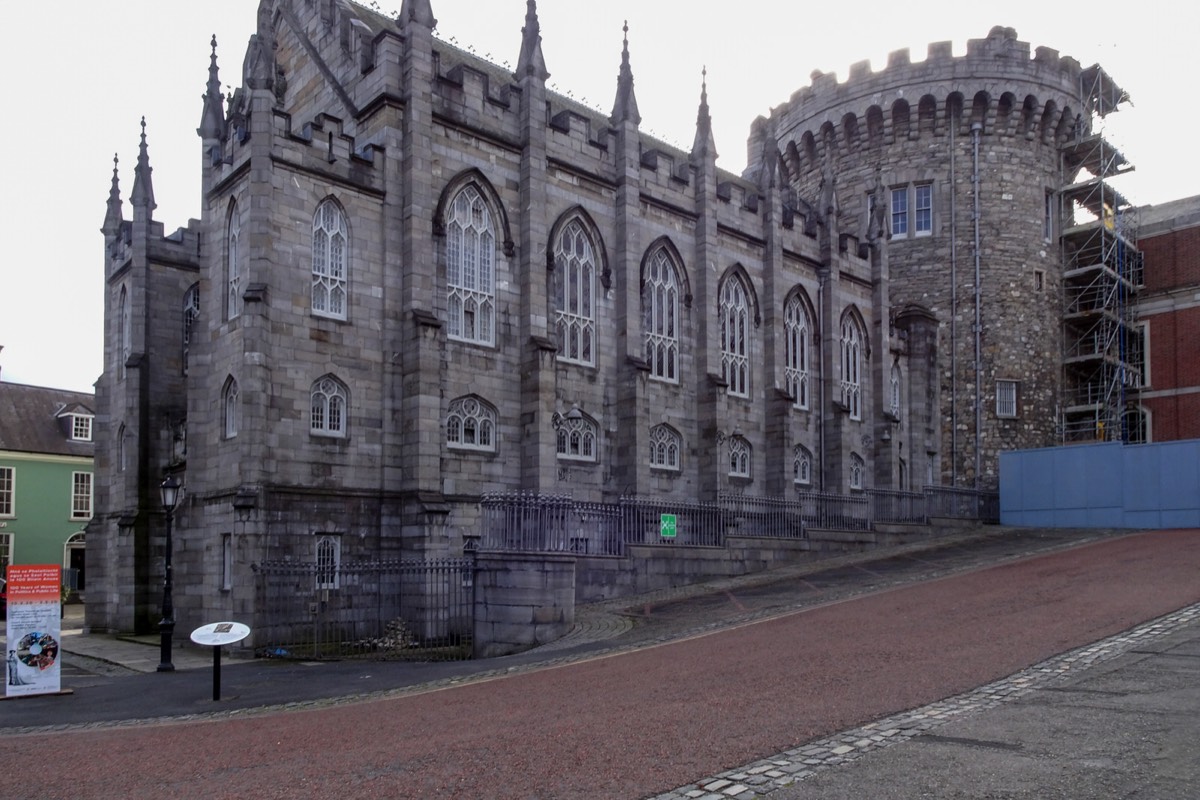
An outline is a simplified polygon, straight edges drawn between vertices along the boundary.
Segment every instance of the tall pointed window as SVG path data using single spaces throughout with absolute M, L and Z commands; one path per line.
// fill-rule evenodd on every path
M 559 344 L 558 358 L 562 361 L 587 365 L 595 365 L 595 283 L 596 261 L 591 241 L 578 221 L 574 220 L 565 226 L 555 245 L 555 303 L 557 332 Z
M 660 424 L 651 428 L 649 437 L 650 441 L 649 465 L 654 468 L 677 471 L 681 468 L 680 456 L 682 448 L 682 438 L 670 425 Z
M 310 430 L 313 435 L 344 438 L 347 432 L 346 410 L 347 406 L 347 390 L 341 382 L 330 376 L 325 376 L 314 383 L 311 392 L 311 405 Z
M 841 333 L 841 369 L 840 386 L 842 402 L 848 410 L 851 420 L 862 420 L 861 353 L 863 336 L 854 318 L 848 314 L 843 317 Z
M 194 331 L 200 312 L 200 302 L 199 283 L 192 285 L 185 294 L 183 305 L 182 359 L 182 374 L 187 375 L 189 366 L 190 348 L 195 331 Z
M 677 271 L 665 249 L 659 247 L 646 264 L 642 296 L 647 360 L 652 378 L 678 383 L 680 284 Z
M 749 397 L 749 359 L 748 354 L 749 314 L 746 288 L 737 275 L 730 277 L 721 289 L 719 310 L 723 376 L 726 380 L 728 394 L 740 397 Z
M 245 278 L 243 271 L 240 235 L 240 219 L 236 206 L 230 211 L 227 239 L 227 266 L 226 299 L 225 311 L 227 320 L 231 320 L 237 317 L 242 313 L 244 301 L 243 297 Z
M 222 399 L 223 433 L 225 438 L 230 439 L 236 437 L 239 431 L 241 416 L 238 382 L 232 376 L 227 379 L 223 392 Z
M 450 206 L 446 223 L 448 306 L 448 334 L 449 338 L 491 346 L 495 340 L 495 236 L 491 215 L 483 198 L 474 186 L 469 186 L 459 192 Z
M 126 365 L 131 353 L 131 340 L 132 336 L 131 319 L 127 289 L 123 286 L 120 291 L 118 309 L 118 317 L 120 344 L 119 353 L 120 361 L 118 367 L 120 377 L 124 378 L 126 374 Z
M 810 404 L 809 375 L 809 357 L 810 327 L 808 314 L 800 297 L 796 295 L 791 298 L 785 309 L 785 383 L 788 393 L 793 396 L 795 408 L 807 410 Z
M 316 210 L 313 220 L 312 249 L 312 310 L 315 315 L 344 320 L 347 316 L 347 230 L 345 217 L 338 205 L 332 200 L 324 200 Z
M 446 440 L 449 447 L 459 449 L 494 452 L 496 448 L 496 411 L 476 397 L 468 396 L 453 400 L 449 406 L 446 421 Z
M 318 533 L 316 537 L 315 548 L 315 572 L 317 589 L 339 589 L 340 581 L 341 536 L 337 534 Z
M 898 363 L 894 363 L 891 367 L 889 385 L 889 410 L 892 416 L 899 419 L 901 408 L 901 372 Z

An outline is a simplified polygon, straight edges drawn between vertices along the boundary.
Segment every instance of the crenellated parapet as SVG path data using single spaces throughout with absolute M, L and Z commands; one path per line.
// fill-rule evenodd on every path
M 1055 148 L 1077 133 L 1090 131 L 1092 114 L 1098 111 L 1095 99 L 1084 86 L 1085 73 L 1077 60 L 1045 46 L 1031 52 L 1029 43 L 1018 40 L 1014 29 L 996 26 L 985 39 L 969 40 L 965 56 L 954 56 L 949 42 L 930 43 L 925 60 L 913 63 L 907 48 L 890 53 L 886 68 L 873 72 L 867 60 L 851 65 L 849 77 L 841 82 L 835 73 L 813 72 L 811 82 L 753 126 L 747 152 L 760 153 L 768 130 L 775 132 L 787 174 L 794 179 L 818 169 L 827 158 L 835 162 L 908 140 L 939 140 L 951 136 L 968 136 L 977 123 L 982 135 L 1019 139 Z

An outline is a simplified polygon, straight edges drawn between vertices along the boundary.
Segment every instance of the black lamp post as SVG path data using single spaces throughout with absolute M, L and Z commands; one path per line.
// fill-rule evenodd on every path
M 172 660 L 172 640 L 175 624 L 172 593 L 173 584 L 172 575 L 172 532 L 173 512 L 177 502 L 181 484 L 177 477 L 170 475 L 160 483 L 160 494 L 161 504 L 166 516 L 165 574 L 162 607 L 162 618 L 159 624 L 160 638 L 160 663 L 157 668 L 158 673 L 174 671 Z

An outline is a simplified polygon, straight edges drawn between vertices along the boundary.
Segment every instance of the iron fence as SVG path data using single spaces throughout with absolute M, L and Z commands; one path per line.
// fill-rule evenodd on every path
M 470 659 L 474 618 L 474 558 L 434 560 L 388 560 L 337 564 L 332 570 L 314 563 L 272 561 L 255 564 L 258 602 L 256 625 L 258 654 L 270 657 L 314 659 L 335 659 L 351 657 L 421 661 Z
M 999 496 L 998 492 L 943 486 L 925 486 L 924 492 L 928 517 L 937 517 L 976 520 L 987 523 L 999 523 Z
M 871 511 L 867 495 L 863 494 L 845 495 L 821 492 L 801 491 L 798 496 L 805 522 L 809 527 L 834 530 L 869 530 L 871 526 Z
M 873 522 L 925 524 L 928 519 L 926 498 L 925 493 L 882 489 L 867 489 L 866 493 L 870 503 L 870 517 Z
M 486 494 L 481 502 L 484 524 L 480 547 L 485 550 L 576 553 L 621 556 L 629 544 L 662 544 L 682 546 L 722 547 L 728 534 L 780 538 L 803 538 L 805 534 L 802 504 L 785 498 L 763 498 L 721 492 L 716 503 L 687 503 L 664 498 L 625 496 L 615 503 L 577 502 L 568 496 L 520 492 Z

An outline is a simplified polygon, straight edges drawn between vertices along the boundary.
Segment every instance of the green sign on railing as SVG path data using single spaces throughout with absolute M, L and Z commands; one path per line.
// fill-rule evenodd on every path
M 663 538 L 672 538 L 676 537 L 677 531 L 677 519 L 675 514 L 660 514 L 660 533 Z

